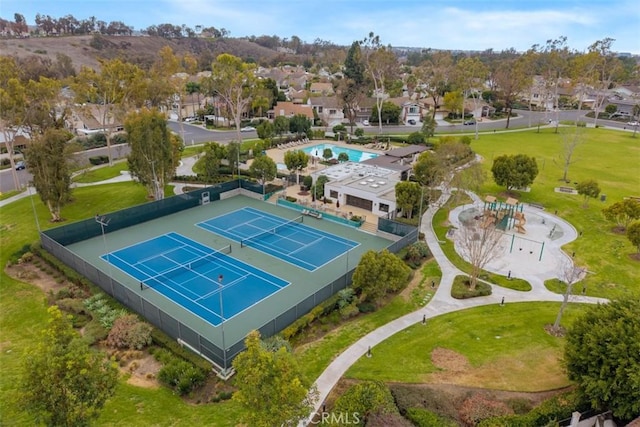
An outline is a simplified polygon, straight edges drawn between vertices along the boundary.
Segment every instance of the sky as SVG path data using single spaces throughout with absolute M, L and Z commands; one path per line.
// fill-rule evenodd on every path
M 106 22 L 121 21 L 137 30 L 156 24 L 167 23 L 179 25 L 225 28 L 231 37 L 275 35 L 285 39 L 295 35 L 309 44 L 318 38 L 340 45 L 350 45 L 353 41 L 364 39 L 371 31 L 380 36 L 381 43 L 395 47 L 416 47 L 440 49 L 481 50 L 492 49 L 496 51 L 512 48 L 522 52 L 536 44 L 543 45 L 549 40 L 566 36 L 569 48 L 583 52 L 594 42 L 609 37 L 616 40 L 612 47 L 614 51 L 640 54 L 640 5 L 637 0 L 447 0 L 153 0 L 0 0 L 0 17 L 12 21 L 16 12 L 24 15 L 29 25 L 33 25 L 37 13 L 58 18 L 70 14 L 79 20 L 93 16 Z

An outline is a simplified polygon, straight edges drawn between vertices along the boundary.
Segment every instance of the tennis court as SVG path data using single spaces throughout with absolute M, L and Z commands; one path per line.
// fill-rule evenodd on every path
M 101 258 L 139 281 L 141 290 L 145 292 L 157 292 L 161 294 L 215 326 L 231 318 L 288 285 L 288 282 L 227 255 L 231 250 L 231 245 L 215 250 L 174 232 L 165 234 L 101 256 Z
M 309 271 L 314 271 L 359 245 L 358 243 L 327 232 L 304 225 L 303 215 L 293 219 L 287 219 L 250 207 L 246 207 L 195 224 L 206 230 L 240 243 L 241 247 L 250 247 L 275 257 Z

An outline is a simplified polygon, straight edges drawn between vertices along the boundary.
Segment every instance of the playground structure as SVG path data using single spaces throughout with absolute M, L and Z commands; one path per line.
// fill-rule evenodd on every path
M 484 210 L 482 228 L 493 226 L 503 231 L 507 231 L 513 228 L 519 233 L 526 234 L 526 230 L 524 227 L 526 220 L 523 210 L 523 206 L 517 199 L 509 198 L 503 202 L 498 200 L 493 196 L 487 195 L 484 201 Z

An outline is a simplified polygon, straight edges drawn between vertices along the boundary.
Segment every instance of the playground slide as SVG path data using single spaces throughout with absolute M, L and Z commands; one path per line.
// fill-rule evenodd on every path
M 526 234 L 526 229 L 520 224 L 516 224 L 515 227 L 517 232 L 522 234 Z

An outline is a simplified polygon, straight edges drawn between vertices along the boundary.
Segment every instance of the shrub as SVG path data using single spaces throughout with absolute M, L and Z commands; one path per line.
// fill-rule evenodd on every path
M 108 333 L 108 329 L 105 328 L 95 319 L 88 322 L 84 328 L 84 332 L 83 336 L 86 341 L 91 345 L 103 340 L 107 337 Z
M 107 345 L 114 348 L 120 348 L 140 350 L 148 345 L 152 342 L 151 334 L 152 326 L 144 322 L 140 321 L 136 315 L 130 314 L 116 318 L 106 340 Z
M 425 409 L 417 408 L 409 408 L 406 412 L 406 418 L 410 420 L 416 427 L 456 427 L 458 424 L 450 419 L 446 418 Z
M 364 302 L 357 305 L 358 309 L 361 313 L 368 313 L 373 312 L 377 309 L 376 308 L 375 304 Z
M 356 304 L 352 303 L 339 309 L 340 314 L 343 320 L 349 319 L 349 318 L 357 316 L 360 312 L 358 307 Z
M 475 289 L 471 290 L 469 287 L 469 278 L 466 276 L 457 276 L 455 277 L 451 292 L 451 296 L 457 299 L 464 299 L 476 297 L 481 296 L 492 295 L 491 286 L 487 284 L 482 282 L 478 282 Z
M 512 412 L 510 408 L 505 404 L 503 402 L 492 400 L 480 394 L 474 394 L 463 402 L 459 410 L 461 419 L 466 426 L 474 426 L 482 420 L 498 416 L 510 415 Z
M 159 359 L 164 365 L 158 373 L 158 380 L 172 389 L 176 393 L 181 396 L 187 394 L 204 383 L 206 376 L 205 372 L 201 369 L 190 363 L 182 359 L 178 359 L 170 354 L 168 356 L 163 352 L 164 361 Z M 153 355 L 157 358 L 158 352 Z
M 109 157 L 105 155 L 102 155 L 98 156 L 94 156 L 89 158 L 89 162 L 93 165 L 97 165 L 104 164 L 109 162 Z
M 413 132 L 408 136 L 407 141 L 410 144 L 417 145 L 422 144 L 425 142 L 425 138 L 423 133 L 421 132 Z

